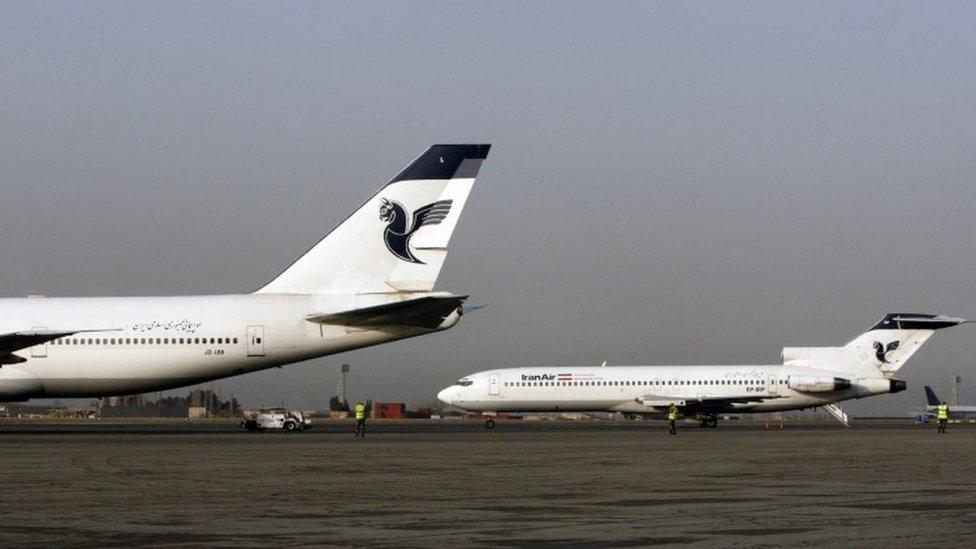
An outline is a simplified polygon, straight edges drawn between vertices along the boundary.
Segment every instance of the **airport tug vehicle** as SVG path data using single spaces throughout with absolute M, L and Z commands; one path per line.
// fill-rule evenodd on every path
M 249 431 L 283 430 L 294 432 L 310 429 L 312 425 L 311 419 L 304 416 L 301 412 L 279 408 L 274 408 L 260 411 L 251 417 L 245 417 L 241 423 L 241 427 Z

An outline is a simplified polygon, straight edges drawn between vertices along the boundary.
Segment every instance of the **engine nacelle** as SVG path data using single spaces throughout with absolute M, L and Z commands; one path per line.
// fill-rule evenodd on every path
M 791 389 L 800 392 L 829 392 L 847 389 L 851 387 L 851 381 L 845 378 L 833 377 L 795 376 L 790 375 L 788 379 L 787 386 Z
M 875 395 L 900 392 L 906 390 L 907 385 L 904 380 L 892 378 L 860 378 L 855 380 L 854 386 L 856 394 L 856 398 L 861 398 Z

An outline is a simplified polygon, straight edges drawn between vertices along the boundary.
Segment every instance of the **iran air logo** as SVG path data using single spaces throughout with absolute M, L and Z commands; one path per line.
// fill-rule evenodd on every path
M 899 348 L 899 341 L 890 342 L 887 346 L 876 340 L 873 344 L 875 351 L 876 358 L 882 363 L 889 363 L 886 357 L 888 353 L 889 353 Z
M 384 233 L 384 242 L 389 251 L 398 258 L 409 263 L 424 264 L 421 260 L 414 256 L 409 244 L 411 238 L 422 226 L 440 224 L 449 214 L 453 200 L 441 200 L 424 206 L 413 212 L 408 227 L 406 210 L 401 203 L 383 198 L 380 205 L 380 220 L 387 223 Z

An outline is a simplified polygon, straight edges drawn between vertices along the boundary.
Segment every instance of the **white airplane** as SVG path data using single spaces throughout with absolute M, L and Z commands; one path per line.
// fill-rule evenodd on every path
M 0 299 L 0 401 L 21 401 L 39 397 L 94 397 L 158 391 L 231 376 L 448 329 L 458 323 L 466 296 L 432 291 L 447 254 L 448 244 L 490 145 L 433 145 L 271 282 L 251 294 L 167 297 L 50 298 Z
M 923 412 L 925 416 L 932 418 L 937 418 L 938 412 L 938 406 L 943 402 L 936 394 L 930 386 L 924 386 L 927 403 Z M 971 419 L 976 418 L 976 406 L 968 405 L 957 405 L 949 405 L 949 410 L 951 419 Z
M 894 375 L 936 330 L 957 325 L 969 321 L 942 315 L 908 314 L 888 314 L 870 330 L 841 347 L 783 348 L 781 365 L 700 366 L 546 367 L 513 368 L 482 371 L 463 378 L 437 395 L 446 404 L 468 411 L 501 412 L 618 412 L 630 414 L 661 415 L 674 403 L 685 417 L 699 418 L 703 426 L 716 427 L 719 413 L 771 412 L 822 407 L 847 426 L 848 417 L 835 402 L 906 390 L 906 383 Z M 485 426 L 492 427 L 495 423 L 489 419 Z

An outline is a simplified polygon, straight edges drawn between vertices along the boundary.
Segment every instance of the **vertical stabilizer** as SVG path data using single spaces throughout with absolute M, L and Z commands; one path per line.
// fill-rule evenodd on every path
M 447 254 L 448 244 L 482 163 L 487 157 L 491 145 L 434 145 L 403 170 L 299 259 L 257 293 L 338 294 L 364 294 L 429 291 L 433 288 Z
M 851 341 L 843 347 L 783 348 L 783 364 L 821 368 L 870 377 L 889 377 L 902 367 L 921 346 L 939 329 L 955 326 L 968 321 L 964 319 L 946 316 L 911 313 L 891 313 L 886 315 L 872 328 Z

